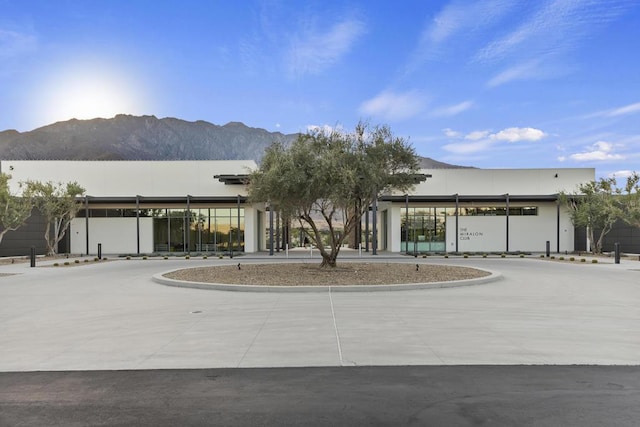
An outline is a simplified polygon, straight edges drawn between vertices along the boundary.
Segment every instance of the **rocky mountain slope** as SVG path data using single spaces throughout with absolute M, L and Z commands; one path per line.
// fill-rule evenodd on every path
M 266 148 L 274 141 L 280 141 L 286 144 L 294 140 L 298 134 L 285 134 L 247 126 L 239 122 L 231 122 L 221 126 L 202 121 L 190 122 L 174 118 L 159 119 L 154 116 L 141 116 L 119 115 L 111 119 L 71 120 L 52 124 L 27 132 L 8 130 L 0 132 L 0 159 L 9 160 L 225 160 L 252 159 L 259 162 Z M 421 163 L 423 168 L 445 168 L 458 167 L 423 157 Z

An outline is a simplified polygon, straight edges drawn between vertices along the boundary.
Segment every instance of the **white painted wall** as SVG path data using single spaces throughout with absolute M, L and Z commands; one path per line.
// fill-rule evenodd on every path
M 244 206 L 245 248 L 245 253 L 253 253 L 258 251 L 258 222 L 258 210 L 254 207 L 248 205 Z
M 388 250 L 392 252 L 401 252 L 401 242 L 403 238 L 401 234 L 401 227 L 402 207 L 398 205 L 388 208 L 389 215 L 388 219 L 389 227 L 388 231 L 387 229 L 389 246 Z
M 509 251 L 519 251 L 542 252 L 546 251 L 546 241 L 550 241 L 551 251 L 555 252 L 557 248 L 557 212 L 555 204 L 538 205 L 538 216 L 509 216 Z M 501 252 L 506 250 L 506 216 L 460 216 L 458 220 L 458 252 L 488 252 L 492 251 Z M 566 212 L 562 211 L 560 221 L 560 251 L 574 251 L 574 228 Z M 456 250 L 455 243 L 456 234 L 455 225 L 455 216 L 447 217 L 446 232 L 446 250 L 451 252 Z
M 506 247 L 506 224 L 504 216 L 460 216 L 458 223 L 458 252 L 473 252 L 484 251 L 488 252 L 497 251 L 504 251 Z M 446 227 L 446 247 L 448 252 L 454 252 L 456 249 L 455 240 L 456 234 L 454 217 L 448 217 Z
M 227 161 L 1 161 L 1 170 L 12 175 L 11 185 L 12 191 L 19 192 L 18 186 L 21 181 L 34 180 L 60 182 L 69 182 L 76 181 L 86 189 L 86 194 L 93 197 L 144 196 L 228 196 L 247 195 L 244 186 L 226 185 L 213 177 L 219 174 L 245 174 L 258 167 L 252 160 L 229 160 Z
M 96 254 L 98 242 L 102 244 L 102 254 L 115 254 L 136 253 L 137 247 L 136 217 L 127 218 L 89 218 L 89 254 Z M 86 254 L 86 218 L 74 218 L 70 224 L 71 248 L 71 253 Z M 140 253 L 153 253 L 153 218 L 143 217 L 140 221 Z
M 595 180 L 595 168 L 559 168 L 557 169 L 426 169 L 421 172 L 432 175 L 432 177 L 416 186 L 410 194 L 427 195 L 500 195 L 504 194 L 519 195 L 546 195 L 555 194 L 561 191 L 574 192 L 579 184 Z

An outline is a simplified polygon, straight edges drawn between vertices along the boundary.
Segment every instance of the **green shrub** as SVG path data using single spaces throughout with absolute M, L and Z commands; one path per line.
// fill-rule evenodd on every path
M 146 255 L 142 257 L 143 260 L 147 260 L 148 258 Z
M 586 259 L 585 258 L 581 258 L 580 261 L 580 262 L 585 263 L 586 261 Z
M 164 258 L 166 260 L 168 260 L 168 256 L 165 255 Z
M 598 263 L 598 260 L 597 259 L 593 259 L 592 262 L 593 264 Z
M 98 257 L 94 257 L 94 261 L 96 262 L 100 260 L 99 259 Z
M 70 262 L 66 261 L 64 263 L 65 266 L 69 266 L 70 264 Z
M 571 257 L 570 256 L 569 261 L 575 261 L 575 257 Z
M 191 256 L 187 255 L 186 254 L 185 259 L 189 260 L 187 259 L 190 259 L 190 257 Z
M 562 255 L 561 257 L 560 255 L 559 260 L 563 261 L 565 259 Z
M 468 256 L 469 255 L 465 254 L 464 253 L 463 258 L 468 258 Z
M 126 260 L 130 260 L 131 258 L 131 256 L 126 256 Z
M 502 253 L 501 256 L 501 258 L 505 258 L 506 256 L 506 254 Z
M 444 257 L 445 258 L 449 258 L 449 255 L 445 254 Z
M 518 255 L 521 257 L 519 258 L 523 258 L 526 256 L 523 254 Z
M 540 258 L 544 258 L 545 256 L 546 255 L 542 254 L 541 253 Z
M 84 259 L 85 264 L 86 263 L 90 261 L 88 259 Z
M 59 266 L 59 262 L 58 264 L 57 262 L 53 264 L 54 267 L 58 267 Z
M 554 260 L 555 258 L 555 256 L 550 256 L 550 259 Z
M 206 254 L 205 256 L 204 254 L 203 259 L 207 259 L 208 258 Z
M 487 254 L 483 254 L 482 256 L 483 258 L 487 258 Z
M 74 262 L 77 264 L 81 263 L 80 262 L 77 258 Z

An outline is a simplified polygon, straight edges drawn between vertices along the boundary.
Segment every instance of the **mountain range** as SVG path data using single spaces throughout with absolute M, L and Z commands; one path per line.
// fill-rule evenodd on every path
M 276 140 L 288 144 L 294 140 L 299 134 L 285 134 L 247 126 L 240 122 L 230 122 L 222 126 L 203 121 L 191 122 L 174 118 L 158 118 L 154 116 L 118 115 L 111 119 L 71 120 L 59 122 L 26 132 L 7 130 L 0 132 L 0 159 L 7 160 L 241 160 L 252 159 L 259 163 L 266 148 Z M 432 169 L 461 167 L 421 157 L 421 167 Z

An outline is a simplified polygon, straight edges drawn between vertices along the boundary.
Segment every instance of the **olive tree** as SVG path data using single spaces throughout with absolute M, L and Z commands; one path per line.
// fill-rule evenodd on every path
M 404 139 L 394 136 L 387 126 L 372 127 L 360 122 L 352 133 L 323 129 L 315 129 L 300 135 L 288 148 L 280 143 L 274 143 L 267 149 L 259 168 L 250 174 L 248 187 L 249 199 L 253 202 L 263 202 L 268 204 L 270 209 L 282 212 L 285 217 L 299 222 L 300 226 L 310 229 L 309 237 L 322 256 L 322 266 L 335 267 L 338 254 L 343 243 L 373 202 L 381 193 L 395 190 L 404 192 L 412 188 L 418 171 L 418 160 L 414 150 Z M 326 226 L 328 230 L 328 242 L 323 242 L 321 230 Z
M 22 194 L 16 195 L 12 193 L 9 187 L 10 174 L 0 173 L 0 243 L 7 232 L 16 230 L 24 224 L 31 214 L 33 205 L 32 201 L 30 188 L 24 186 Z
M 47 255 L 54 255 L 57 249 L 57 245 L 64 236 L 69 224 L 81 207 L 81 205 L 75 198 L 84 194 L 85 189 L 76 182 L 72 182 L 64 184 L 60 183 L 31 181 L 27 185 L 33 195 L 33 199 L 37 208 L 45 218 L 46 223 L 45 234 L 45 238 L 47 245 Z M 53 224 L 53 233 L 51 233 L 51 227 Z
M 624 192 L 621 196 L 622 219 L 630 225 L 636 227 L 640 227 L 640 176 L 637 172 L 633 172 L 627 179 Z
M 579 185 L 577 193 L 569 194 L 564 192 L 560 193 L 560 200 L 567 206 L 570 218 L 575 227 L 586 227 L 592 253 L 601 253 L 603 240 L 605 236 L 612 228 L 615 222 L 622 217 L 622 211 L 619 203 L 615 196 L 620 192 L 616 187 L 616 178 L 604 178 Z

